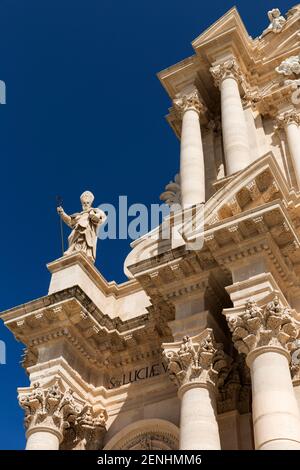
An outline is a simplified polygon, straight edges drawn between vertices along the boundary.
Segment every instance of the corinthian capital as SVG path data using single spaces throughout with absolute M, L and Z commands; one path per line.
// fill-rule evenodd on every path
M 247 354 L 262 346 L 267 346 L 280 348 L 290 352 L 292 348 L 299 331 L 299 326 L 291 314 L 290 310 L 281 304 L 277 296 L 264 307 L 260 307 L 254 302 L 250 300 L 246 303 L 244 312 L 237 314 L 231 314 L 227 315 L 227 319 L 232 335 L 233 342 L 237 350 L 241 353 Z
M 33 385 L 33 390 L 29 390 L 25 393 L 21 393 L 18 398 L 20 406 L 25 410 L 25 427 L 29 429 L 42 423 L 56 430 L 61 433 L 66 425 L 66 423 L 71 415 L 78 415 L 81 409 L 77 406 L 73 397 L 73 392 L 69 390 L 63 393 L 61 390 L 59 382 L 57 380 L 54 384 L 47 388 L 42 388 L 38 382 Z
M 104 410 L 97 417 L 93 415 L 92 406 L 79 404 L 74 397 L 74 393 L 71 389 L 63 391 L 60 381 L 56 379 L 55 383 L 47 387 L 42 387 L 39 383 L 35 383 L 32 388 L 28 389 L 20 393 L 18 398 L 20 406 L 25 410 L 25 427 L 28 432 L 34 432 L 34 430 L 40 427 L 49 429 L 56 433 L 65 448 L 70 448 L 70 435 L 73 448 L 86 448 L 87 442 L 91 446 L 93 441 L 92 437 L 97 439 L 100 429 L 105 431 L 106 414 Z M 89 436 L 89 440 L 85 437 Z
M 176 111 L 178 113 L 179 113 L 181 117 L 185 112 L 191 109 L 196 111 L 199 114 L 205 111 L 205 107 L 201 100 L 198 92 L 196 88 L 192 88 L 194 89 L 184 92 L 174 99 L 173 103 Z
M 237 59 L 231 59 L 226 61 L 221 64 L 211 67 L 210 70 L 214 80 L 215 86 L 219 87 L 222 81 L 227 78 L 233 78 L 239 83 L 243 81 L 243 76 L 239 66 L 236 60 Z
M 69 427 L 65 431 L 64 436 L 64 440 L 61 447 L 62 449 L 73 450 L 97 450 L 102 448 L 102 442 L 106 428 L 105 428 L 107 417 L 105 410 L 101 410 L 96 414 L 91 405 L 85 405 L 75 421 L 71 423 Z
M 286 126 L 287 125 L 294 123 L 298 125 L 300 125 L 300 115 L 295 110 L 291 110 L 280 115 L 276 118 L 275 124 L 277 128 L 282 128 Z
M 204 384 L 216 385 L 219 371 L 227 367 L 227 361 L 221 345 L 216 343 L 211 330 L 207 329 L 202 333 L 194 337 L 185 336 L 181 342 L 165 344 L 163 344 L 163 355 L 168 367 L 170 379 L 179 387 L 195 383 Z

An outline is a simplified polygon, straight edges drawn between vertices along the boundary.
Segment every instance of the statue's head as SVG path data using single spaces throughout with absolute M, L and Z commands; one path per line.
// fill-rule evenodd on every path
M 91 207 L 94 200 L 94 195 L 89 191 L 85 191 L 80 197 L 81 205 L 82 203 L 82 208 L 83 210 L 87 210 Z
M 269 11 L 271 17 L 276 18 L 278 18 L 281 14 L 280 10 L 277 8 L 272 9 L 270 12 Z

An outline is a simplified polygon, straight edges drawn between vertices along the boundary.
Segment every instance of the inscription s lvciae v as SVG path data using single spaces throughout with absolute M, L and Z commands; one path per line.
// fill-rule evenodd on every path
M 152 377 L 158 376 L 167 373 L 167 366 L 162 362 L 156 363 L 139 368 L 128 371 L 119 376 L 113 376 L 108 378 L 108 388 L 111 389 L 115 388 L 142 380 L 148 379 Z

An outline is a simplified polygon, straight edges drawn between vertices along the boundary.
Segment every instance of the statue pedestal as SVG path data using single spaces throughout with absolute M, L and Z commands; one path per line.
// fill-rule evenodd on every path
M 90 260 L 82 253 L 78 252 L 68 256 L 64 256 L 48 264 L 47 267 L 51 274 L 51 278 L 48 295 L 76 286 L 80 287 L 84 292 L 99 308 L 103 308 L 105 303 L 107 303 L 107 297 L 105 295 L 113 283 L 108 283 Z

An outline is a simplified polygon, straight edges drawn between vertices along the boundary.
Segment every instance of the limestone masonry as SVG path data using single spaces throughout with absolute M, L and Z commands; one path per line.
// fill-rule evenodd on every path
M 29 375 L 31 387 L 18 389 L 19 404 L 24 409 L 27 449 L 300 449 L 300 252 L 300 7 L 299 3 L 285 14 L 276 9 L 269 12 L 265 30 L 255 40 L 249 35 L 237 11 L 234 7 L 192 42 L 193 55 L 159 73 L 159 78 L 172 103 L 166 118 L 181 143 L 180 172 L 160 197 L 169 204 L 179 203 L 183 209 L 169 215 L 174 233 L 182 234 L 175 241 L 162 239 L 160 227 L 132 243 L 123 267 L 129 280 L 121 284 L 106 281 L 94 265 L 96 246 L 96 226 L 103 222 L 105 214 L 91 208 L 93 194 L 83 193 L 83 212 L 70 217 L 59 208 L 60 215 L 73 230 L 68 251 L 59 259 L 48 264 L 51 278 L 48 295 L 5 312 L 1 316 L 7 326 L 26 347 L 23 365 Z M 188 223 L 177 216 L 182 212 L 192 214 L 196 207 L 204 210 L 204 227 L 192 231 L 193 214 Z M 169 174 L 176 174 L 177 162 Z

